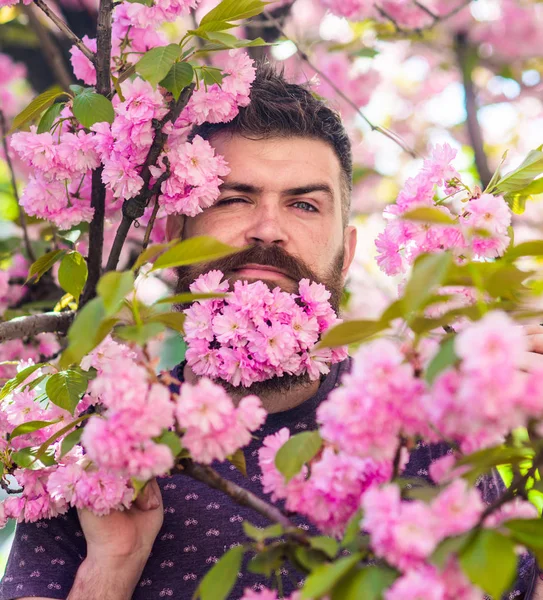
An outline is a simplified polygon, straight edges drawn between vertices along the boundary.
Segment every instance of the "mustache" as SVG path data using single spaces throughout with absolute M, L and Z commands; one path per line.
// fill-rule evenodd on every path
M 242 268 L 248 264 L 255 264 L 265 266 L 269 266 L 279 270 L 292 279 L 296 281 L 307 278 L 313 281 L 317 281 L 318 277 L 305 263 L 289 254 L 282 248 L 278 246 L 272 246 L 254 245 L 238 253 L 214 261 L 206 265 L 206 270 L 218 269 L 225 273 L 231 272 Z
M 219 270 L 227 277 L 237 270 L 248 264 L 253 264 L 272 267 L 279 270 L 295 282 L 297 291 L 300 280 L 305 279 L 318 283 L 322 283 L 332 294 L 330 302 L 336 313 L 339 313 L 339 309 L 343 288 L 341 273 L 343 258 L 343 251 L 337 255 L 329 270 L 323 277 L 319 277 L 304 261 L 291 255 L 280 246 L 256 244 L 237 253 L 210 262 L 178 267 L 175 270 L 177 277 L 176 293 L 188 292 L 190 286 L 199 276 L 212 270 Z

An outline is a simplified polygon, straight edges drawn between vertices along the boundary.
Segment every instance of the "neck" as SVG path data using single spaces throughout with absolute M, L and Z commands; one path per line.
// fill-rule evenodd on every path
M 259 393 L 258 395 L 265 410 L 270 414 L 281 412 L 294 408 L 314 396 L 318 389 L 320 384 L 319 380 L 292 386 L 289 390 L 282 392 L 274 391 Z M 184 368 L 184 380 L 188 383 L 195 384 L 200 377 L 194 373 L 187 363 Z M 238 404 L 241 399 L 251 393 L 247 388 L 240 387 L 238 391 L 230 394 L 234 404 Z

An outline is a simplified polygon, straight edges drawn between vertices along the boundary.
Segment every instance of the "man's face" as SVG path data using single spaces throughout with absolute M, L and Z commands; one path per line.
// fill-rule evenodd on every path
M 253 140 L 223 132 L 209 140 L 218 153 L 224 156 L 231 170 L 221 187 L 221 193 L 216 203 L 199 215 L 185 220 L 182 238 L 204 235 L 211 236 L 234 247 L 256 246 L 255 253 L 248 252 L 225 262 L 222 269 L 231 281 L 238 279 L 251 280 L 260 279 L 291 292 L 297 292 L 299 278 L 306 277 L 324 283 L 336 295 L 343 285 L 348 268 L 353 258 L 356 242 L 356 229 L 344 226 L 342 219 L 341 170 L 339 161 L 331 147 L 323 141 L 300 137 Z M 206 267 L 180 272 L 182 288 L 187 283 L 186 276 L 191 279 L 210 268 Z M 212 266 L 221 269 L 220 260 Z

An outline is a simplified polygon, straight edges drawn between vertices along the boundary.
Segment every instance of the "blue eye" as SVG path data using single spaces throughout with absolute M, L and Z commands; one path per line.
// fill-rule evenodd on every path
M 307 212 L 318 212 L 317 208 L 313 205 L 308 202 L 304 201 L 298 201 L 293 205 Z

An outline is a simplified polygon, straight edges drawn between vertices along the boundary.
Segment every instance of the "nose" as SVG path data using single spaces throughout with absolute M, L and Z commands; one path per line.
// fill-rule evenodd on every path
M 259 244 L 272 245 L 270 244 L 285 246 L 288 240 L 284 221 L 282 221 L 278 205 L 267 204 L 259 206 L 254 212 L 252 220 L 245 233 L 246 243 L 250 245 Z

